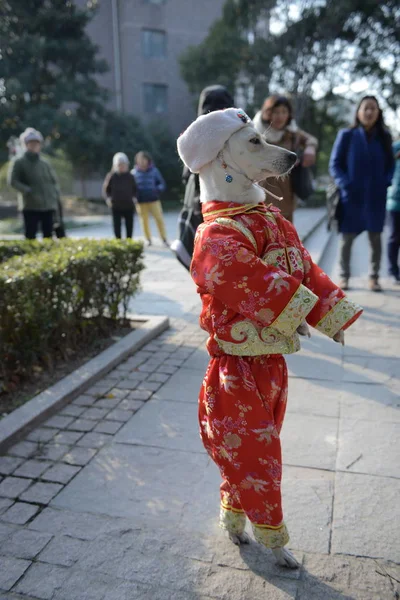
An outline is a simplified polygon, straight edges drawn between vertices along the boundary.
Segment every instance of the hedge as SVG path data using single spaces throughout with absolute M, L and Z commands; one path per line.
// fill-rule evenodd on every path
M 103 329 L 105 322 L 126 316 L 129 300 L 138 291 L 140 271 L 144 268 L 142 260 L 143 244 L 129 240 L 80 240 L 66 239 L 58 241 L 34 242 L 1 242 L 0 255 L 4 261 L 0 266 L 0 339 L 1 357 L 0 376 L 3 380 L 3 385 L 12 374 L 26 374 L 33 365 L 40 363 L 51 364 L 53 357 L 79 347 Z

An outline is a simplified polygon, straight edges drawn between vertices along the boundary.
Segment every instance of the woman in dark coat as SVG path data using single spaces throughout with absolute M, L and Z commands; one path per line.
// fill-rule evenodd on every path
M 355 122 L 352 128 L 341 130 L 336 139 L 330 159 L 330 172 L 340 190 L 339 227 L 342 237 L 340 260 L 341 276 L 341 288 L 345 290 L 349 289 L 351 249 L 355 238 L 364 231 L 368 231 L 371 253 L 370 290 L 380 292 L 379 275 L 381 256 L 381 234 L 384 226 L 387 189 L 391 182 L 394 165 L 390 133 L 385 126 L 382 112 L 376 98 L 372 96 L 364 96 L 357 109 Z
M 135 207 L 135 203 L 137 188 L 135 178 L 129 171 L 129 160 L 125 153 L 119 152 L 113 156 L 113 166 L 111 172 L 107 175 L 103 184 L 103 196 L 112 211 L 114 232 L 117 239 L 121 239 L 121 230 L 122 220 L 125 220 L 126 232 L 126 237 L 131 239 L 133 234 Z
M 171 245 L 171 249 L 175 252 L 177 258 L 181 264 L 189 270 L 193 252 L 195 234 L 198 227 L 203 221 L 201 209 L 200 194 L 199 176 L 191 173 L 185 166 L 183 173 L 182 178 L 185 188 L 184 205 L 180 213 L 178 222 L 179 232 L 179 239 L 175 240 Z M 208 114 L 206 113 L 233 107 L 234 101 L 232 97 L 225 87 L 218 85 L 214 85 L 204 88 L 200 95 L 198 109 L 198 116 Z

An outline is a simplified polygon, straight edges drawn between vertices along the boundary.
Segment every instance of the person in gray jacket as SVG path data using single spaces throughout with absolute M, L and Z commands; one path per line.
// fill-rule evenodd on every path
M 44 238 L 51 238 L 54 228 L 58 237 L 64 237 L 65 233 L 62 223 L 60 193 L 57 178 L 50 164 L 40 156 L 43 139 L 41 133 L 33 128 L 27 128 L 20 136 L 21 141 L 26 148 L 24 155 L 12 162 L 9 173 L 9 184 L 19 192 L 19 203 L 23 215 L 26 239 L 35 239 L 40 226 Z

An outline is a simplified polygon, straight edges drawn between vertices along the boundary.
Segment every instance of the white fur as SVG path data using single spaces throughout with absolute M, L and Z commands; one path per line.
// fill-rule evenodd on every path
M 217 157 L 202 168 L 199 173 L 200 181 L 200 199 L 202 203 L 214 200 L 228 202 L 256 204 L 264 200 L 266 192 L 256 182 L 275 176 L 281 176 L 289 172 L 296 162 L 296 155 L 288 150 L 275 146 L 266 143 L 262 136 L 257 132 L 253 124 L 249 122 L 247 126 L 237 131 L 230 137 Z M 225 178 L 227 174 L 232 176 L 232 182 L 228 183 Z M 223 161 L 228 165 L 224 168 Z

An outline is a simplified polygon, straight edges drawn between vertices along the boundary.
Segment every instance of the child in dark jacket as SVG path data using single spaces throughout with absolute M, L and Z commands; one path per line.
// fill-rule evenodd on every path
M 135 156 L 135 167 L 132 171 L 136 181 L 137 189 L 137 209 L 141 222 L 143 232 L 149 246 L 152 244 L 150 227 L 149 226 L 149 216 L 152 215 L 156 223 L 161 238 L 165 246 L 169 247 L 163 216 L 162 207 L 160 200 L 160 195 L 166 188 L 165 182 L 160 172 L 153 163 L 151 157 L 147 152 L 141 151 Z
M 129 171 L 129 160 L 126 154 L 120 152 L 114 155 L 112 171 L 106 176 L 103 186 L 103 195 L 112 212 L 115 237 L 121 239 L 121 230 L 122 220 L 125 219 L 126 235 L 127 238 L 132 238 L 134 221 L 135 205 L 135 200 L 137 189 L 135 178 Z

